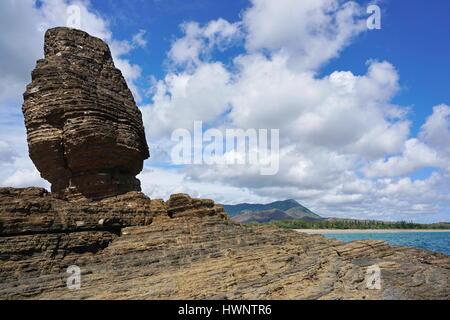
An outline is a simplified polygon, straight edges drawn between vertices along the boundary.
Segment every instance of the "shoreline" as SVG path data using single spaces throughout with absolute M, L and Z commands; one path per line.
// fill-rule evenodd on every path
M 429 232 L 450 232 L 450 229 L 292 229 L 298 232 L 302 232 L 310 234 L 335 234 L 358 233 L 405 233 L 418 232 L 422 233 Z

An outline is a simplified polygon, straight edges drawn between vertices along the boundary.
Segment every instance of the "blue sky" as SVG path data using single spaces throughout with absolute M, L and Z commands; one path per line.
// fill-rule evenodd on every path
M 74 4 L 82 8 L 81 28 L 109 42 L 117 68 L 121 69 L 141 109 L 152 156 L 141 175 L 143 191 L 150 196 L 167 198 L 171 193 L 184 192 L 200 197 L 207 197 L 223 203 L 264 202 L 293 198 L 323 216 L 334 216 L 427 222 L 450 220 L 450 135 L 449 126 L 450 40 L 450 3 L 444 0 L 418 1 L 383 0 L 379 1 L 300 0 L 254 1 L 169 0 L 13 1 L 0 3 L 0 18 L 5 25 L 0 44 L 0 65 L 4 70 L 4 83 L 0 83 L 0 184 L 20 187 L 32 184 L 47 187 L 28 159 L 20 106 L 23 92 L 36 59 L 42 56 L 42 39 L 44 28 L 66 24 L 67 6 Z M 273 128 L 280 129 L 280 173 L 262 178 L 253 167 L 226 167 L 201 165 L 175 166 L 169 156 L 173 144 L 170 140 L 171 133 L 178 128 L 192 129 L 192 122 L 202 120 L 207 128 Z M 368 30 L 365 26 L 367 5 L 374 3 L 381 7 L 381 30 Z

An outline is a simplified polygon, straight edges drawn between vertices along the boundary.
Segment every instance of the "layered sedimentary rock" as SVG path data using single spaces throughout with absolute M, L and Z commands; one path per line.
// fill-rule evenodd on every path
M 53 192 L 61 198 L 74 200 L 83 199 L 99 199 L 125 193 L 131 191 L 140 191 L 140 182 L 135 177 L 142 169 L 144 160 L 149 156 L 141 114 L 121 73 L 114 65 L 108 45 L 98 38 L 93 37 L 82 31 L 68 28 L 55 28 L 46 31 L 44 48 L 45 58 L 37 61 L 36 67 L 32 73 L 32 81 L 27 87 L 24 97 L 23 111 L 27 130 L 30 157 L 43 177 L 51 183 Z
M 213 201 L 204 199 L 193 199 L 184 194 L 173 195 L 167 203 L 159 199 L 151 199 L 139 192 L 132 192 L 94 202 L 71 202 L 59 199 L 42 188 L 28 188 L 24 189 L 0 188 L 0 298 L 33 296 L 41 290 L 41 285 L 46 286 L 50 284 L 41 283 L 42 277 L 51 277 L 65 271 L 66 265 L 90 263 L 97 260 L 97 254 L 122 235 L 125 227 L 150 225 L 156 217 L 168 217 L 170 212 L 181 212 L 180 203 L 184 205 L 182 212 L 193 216 L 215 216 L 227 219 L 222 207 L 215 205 Z M 177 205 L 171 205 L 175 198 Z
M 450 256 L 415 248 L 391 246 L 381 241 L 359 241 L 348 243 L 274 227 L 250 227 L 233 222 L 224 214 L 223 209 L 210 200 L 194 199 L 184 194 L 173 195 L 169 201 L 152 200 L 137 192 L 133 192 L 98 202 L 75 203 L 57 199 L 44 190 L 36 188 L 22 189 L 0 189 L 0 299 L 40 298 L 45 299 L 178 299 L 182 298 L 195 299 L 450 299 Z M 77 265 L 81 271 L 81 288 L 73 291 L 67 287 L 67 267 Z M 376 265 L 381 269 L 381 287 L 378 291 L 367 287 L 367 268 Z

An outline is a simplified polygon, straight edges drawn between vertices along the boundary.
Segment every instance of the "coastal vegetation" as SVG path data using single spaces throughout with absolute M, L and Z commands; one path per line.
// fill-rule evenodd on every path
M 292 229 L 419 229 L 450 229 L 450 222 L 444 222 L 429 224 L 421 224 L 403 221 L 397 222 L 390 222 L 370 220 L 355 220 L 345 219 L 341 220 L 335 219 L 325 219 L 323 220 L 306 221 L 304 220 L 286 220 L 272 221 L 264 223 L 249 223 L 248 226 L 263 225 L 270 225 Z

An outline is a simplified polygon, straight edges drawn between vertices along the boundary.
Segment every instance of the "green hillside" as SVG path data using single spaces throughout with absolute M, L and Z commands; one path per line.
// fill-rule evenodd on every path
M 397 222 L 389 222 L 370 220 L 342 219 L 330 218 L 332 219 L 326 219 L 310 221 L 302 220 L 274 220 L 260 223 L 256 221 L 253 222 L 249 225 L 259 225 L 261 224 L 272 225 L 284 228 L 295 229 L 369 229 L 418 229 L 416 230 L 425 229 L 450 229 L 450 223 L 446 222 L 430 224 L 421 224 L 403 221 Z
M 245 203 L 234 205 L 223 205 L 226 212 L 229 216 L 234 218 L 237 221 L 245 223 L 252 222 L 258 222 L 290 219 L 295 220 L 299 220 L 303 219 L 308 220 L 312 220 L 323 219 L 321 217 L 292 199 L 282 201 L 278 201 L 267 204 L 253 204 Z
M 276 209 L 283 211 L 293 208 L 298 207 L 304 207 L 300 205 L 297 201 L 290 199 L 291 200 L 279 201 L 274 202 L 267 204 L 254 204 L 244 203 L 233 205 L 223 205 L 224 209 L 230 217 L 240 214 L 244 211 L 263 211 L 267 210 Z

